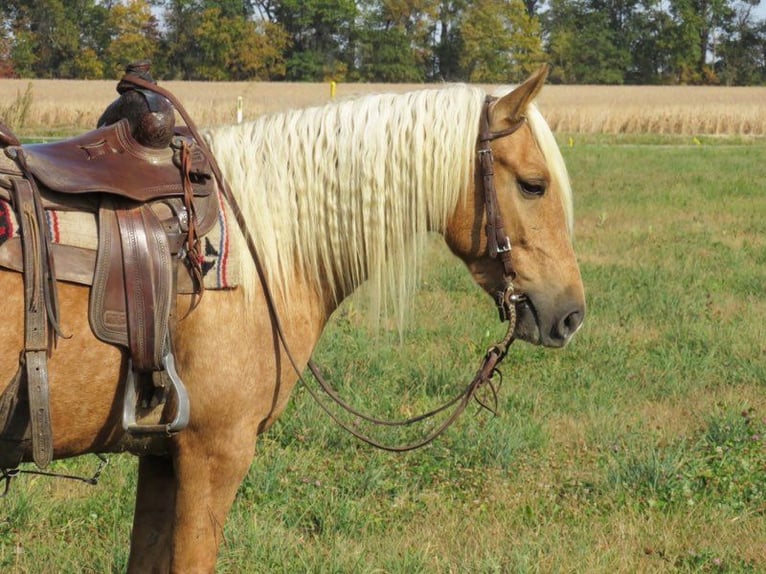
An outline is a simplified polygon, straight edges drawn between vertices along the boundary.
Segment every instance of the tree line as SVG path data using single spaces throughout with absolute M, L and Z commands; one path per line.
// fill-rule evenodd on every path
M 0 77 L 101 79 L 118 77 L 130 60 L 150 59 L 157 79 L 212 80 L 411 82 L 458 81 L 489 83 L 518 82 L 544 62 L 553 64 L 551 80 L 559 83 L 632 84 L 702 84 L 757 85 L 766 83 L 766 22 L 754 12 L 759 0 L 169 0 L 4 0 L 0 13 Z

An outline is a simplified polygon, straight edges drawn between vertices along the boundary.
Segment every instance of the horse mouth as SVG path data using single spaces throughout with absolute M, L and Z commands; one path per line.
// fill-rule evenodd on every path
M 529 297 L 525 297 L 516 304 L 516 325 L 514 333 L 516 339 L 525 341 L 531 344 L 538 345 L 542 344 L 541 332 L 539 326 L 539 320 L 535 306 Z

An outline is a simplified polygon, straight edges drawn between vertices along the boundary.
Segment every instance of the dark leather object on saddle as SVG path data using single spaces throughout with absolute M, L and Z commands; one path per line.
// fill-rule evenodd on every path
M 112 124 L 122 119 L 127 120 L 130 126 L 130 131 L 134 139 L 142 145 L 152 148 L 161 149 L 167 147 L 173 138 L 175 123 L 174 108 L 167 98 L 155 92 L 140 88 L 128 81 L 122 80 L 117 84 L 117 90 L 120 96 L 108 106 L 97 122 L 97 128 Z M 141 61 L 127 65 L 126 73 L 140 78 L 155 85 L 150 73 L 150 61 Z

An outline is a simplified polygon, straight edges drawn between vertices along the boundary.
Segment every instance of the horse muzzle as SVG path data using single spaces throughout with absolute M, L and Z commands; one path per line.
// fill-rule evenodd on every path
M 515 307 L 516 311 L 516 319 L 515 338 L 537 345 L 557 348 L 564 347 L 582 325 L 585 315 L 585 306 L 583 301 L 579 301 L 575 298 L 563 297 L 551 303 L 540 300 L 545 298 L 537 298 L 527 292 L 523 295 L 516 295 Z

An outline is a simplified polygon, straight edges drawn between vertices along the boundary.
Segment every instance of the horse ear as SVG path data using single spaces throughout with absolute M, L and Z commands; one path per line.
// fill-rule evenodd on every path
M 549 66 L 544 64 L 522 84 L 498 100 L 495 104 L 492 111 L 492 118 L 498 122 L 505 120 L 513 122 L 517 121 L 523 114 L 525 109 L 538 95 L 544 84 L 549 71 Z

